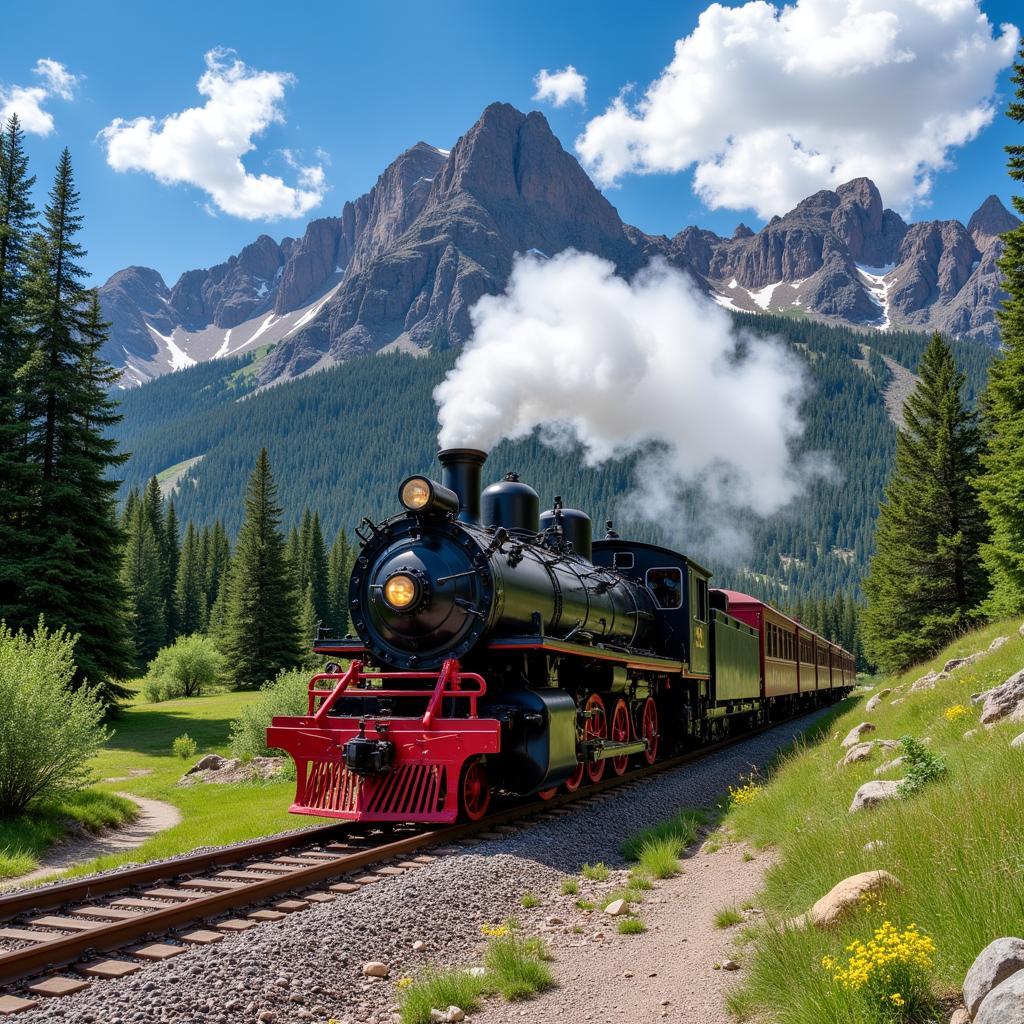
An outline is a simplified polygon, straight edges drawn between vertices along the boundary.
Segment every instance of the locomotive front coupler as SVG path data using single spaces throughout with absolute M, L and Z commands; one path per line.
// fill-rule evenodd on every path
M 389 740 L 381 739 L 373 740 L 366 737 L 366 718 L 359 718 L 359 734 L 346 742 L 343 749 L 346 768 L 353 773 L 362 775 L 379 774 L 392 770 L 395 759 L 395 744 Z M 386 735 L 388 730 L 386 723 L 378 723 L 377 728 L 379 735 Z

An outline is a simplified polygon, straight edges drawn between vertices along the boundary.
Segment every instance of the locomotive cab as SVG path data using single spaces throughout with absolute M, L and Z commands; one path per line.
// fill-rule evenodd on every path
M 691 559 L 669 549 L 645 543 L 627 540 L 614 536 L 593 543 L 593 564 L 611 568 L 645 586 L 653 598 L 661 651 L 685 663 L 693 677 L 710 674 L 710 629 L 709 584 L 711 573 Z

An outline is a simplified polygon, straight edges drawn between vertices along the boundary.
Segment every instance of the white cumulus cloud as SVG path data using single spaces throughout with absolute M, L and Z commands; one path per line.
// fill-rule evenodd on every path
M 532 99 L 550 103 L 556 107 L 561 107 L 572 101 L 584 105 L 586 97 L 586 77 L 578 72 L 572 64 L 561 70 L 552 72 L 542 68 L 534 78 L 536 89 Z
M 763 217 L 786 211 L 804 196 L 861 175 L 872 177 L 887 202 L 906 212 L 929 194 L 935 173 L 949 166 L 952 151 L 973 139 L 994 117 L 993 91 L 997 74 L 1012 61 L 1020 33 L 1010 24 L 996 31 L 975 0 L 798 0 L 787 7 L 756 0 L 734 8 L 714 3 L 703 11 L 692 34 L 675 42 L 674 59 L 634 103 L 625 89 L 602 114 L 592 119 L 576 142 L 577 152 L 597 181 L 607 187 L 629 173 L 679 172 L 694 166 L 694 189 L 710 208 L 753 208 Z
M 72 100 L 80 78 L 73 74 L 61 63 L 50 58 L 40 58 L 35 64 L 33 72 L 41 81 L 41 85 L 0 85 L 0 121 L 5 123 L 12 114 L 18 114 L 22 129 L 28 133 L 45 136 L 54 130 L 54 117 L 43 105 L 50 99 Z
M 810 477 L 827 470 L 821 458 L 795 459 L 793 451 L 805 429 L 798 410 L 808 385 L 800 361 L 775 339 L 746 335 L 741 353 L 730 316 L 696 290 L 688 276 L 657 262 L 628 282 L 617 276 L 611 262 L 569 249 L 548 261 L 524 256 L 515 263 L 505 294 L 483 297 L 469 310 L 475 333 L 434 395 L 439 408 L 439 446 L 490 449 L 501 439 L 523 439 L 538 430 L 542 440 L 557 447 L 576 441 L 591 466 L 626 456 L 637 457 L 635 488 L 623 510 L 672 530 L 674 541 L 699 546 L 704 555 L 732 558 L 742 553 L 748 539 L 738 509 L 764 516 L 781 509 L 801 493 Z M 683 502 L 686 493 L 700 500 Z
M 191 184 L 206 192 L 214 209 L 245 219 L 270 219 L 300 217 L 320 203 L 327 189 L 322 164 L 303 166 L 291 161 L 298 178 L 297 186 L 288 185 L 282 178 L 265 173 L 250 174 L 241 158 L 255 149 L 255 141 L 271 124 L 284 122 L 282 107 L 286 87 L 294 82 L 292 74 L 251 69 L 230 50 L 214 49 L 205 54 L 206 69 L 197 83 L 198 92 L 207 99 L 204 104 L 158 119 L 143 116 L 132 120 L 116 119 L 99 134 L 106 146 L 108 164 L 117 171 L 142 170 L 150 173 L 164 184 Z

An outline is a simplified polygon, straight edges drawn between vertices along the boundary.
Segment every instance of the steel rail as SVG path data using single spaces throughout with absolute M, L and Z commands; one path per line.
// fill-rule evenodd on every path
M 559 793 L 550 799 L 512 805 L 477 821 L 415 831 L 410 835 L 305 866 L 281 865 L 282 871 L 232 889 L 185 898 L 170 906 L 154 902 L 154 908 L 129 919 L 108 922 L 68 935 L 57 935 L 21 949 L 0 953 L 0 985 L 9 986 L 24 979 L 65 967 L 92 953 L 109 952 L 151 935 L 159 934 L 318 884 L 418 850 L 459 841 L 514 821 L 548 813 L 569 804 L 584 803 L 605 791 L 674 769 L 736 745 L 819 709 L 812 709 L 699 748 L 589 784 L 572 793 Z M 311 845 L 339 836 L 372 841 L 372 837 L 351 833 L 366 828 L 362 823 L 345 822 L 246 842 L 169 861 L 157 862 L 78 881 L 72 881 L 0 897 L 0 917 L 9 920 L 31 911 L 49 909 L 161 881 L 166 882 L 219 866 L 243 864 L 255 856 Z

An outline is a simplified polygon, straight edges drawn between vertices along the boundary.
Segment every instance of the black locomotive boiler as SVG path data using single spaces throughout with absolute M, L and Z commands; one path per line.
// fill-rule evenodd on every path
M 556 499 L 542 514 L 538 494 L 512 473 L 480 492 L 485 453 L 468 448 L 441 451 L 442 483 L 417 475 L 402 482 L 398 493 L 404 511 L 379 523 L 364 519 L 348 597 L 356 637 L 318 637 L 315 652 L 348 664 L 330 664 L 311 680 L 307 715 L 274 718 L 267 743 L 287 751 L 297 763 L 297 795 L 291 811 L 353 820 L 446 822 L 483 817 L 494 791 L 549 796 L 666 755 L 838 697 L 854 682 L 854 662 L 848 653 L 751 596 L 709 587 L 710 572 L 671 549 L 621 538 L 611 530 L 595 543 L 590 517 Z

